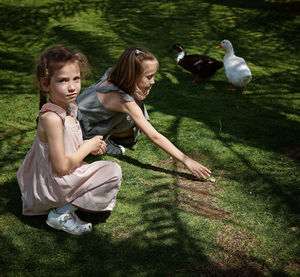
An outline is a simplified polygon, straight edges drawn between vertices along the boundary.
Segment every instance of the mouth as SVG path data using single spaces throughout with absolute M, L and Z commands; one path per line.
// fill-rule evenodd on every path
M 77 93 L 71 93 L 73 94 L 69 94 L 68 97 L 73 98 L 77 96 Z
M 152 87 L 153 86 L 149 86 L 149 87 L 144 88 L 143 93 L 146 93 L 150 91 Z

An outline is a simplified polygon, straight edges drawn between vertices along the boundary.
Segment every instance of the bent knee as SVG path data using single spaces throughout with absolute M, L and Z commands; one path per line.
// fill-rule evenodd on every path
M 110 167 L 111 175 L 114 180 L 115 178 L 116 183 L 121 183 L 122 179 L 122 171 L 121 167 L 118 163 L 114 162 L 111 162 Z

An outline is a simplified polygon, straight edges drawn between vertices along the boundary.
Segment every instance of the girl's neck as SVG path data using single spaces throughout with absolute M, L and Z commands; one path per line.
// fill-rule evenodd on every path
M 62 108 L 66 111 L 67 114 L 69 114 L 69 105 L 65 103 L 61 104 L 56 103 L 53 101 L 52 100 L 50 96 L 49 101 L 49 102 L 58 106 Z

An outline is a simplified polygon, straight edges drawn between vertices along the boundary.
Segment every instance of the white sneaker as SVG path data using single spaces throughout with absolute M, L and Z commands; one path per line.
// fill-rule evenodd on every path
M 92 224 L 90 223 L 85 222 L 79 219 L 75 212 L 69 213 L 60 214 L 55 211 L 55 209 L 51 209 L 48 215 L 46 222 L 49 226 L 58 230 L 62 230 L 68 233 L 75 235 L 80 235 L 86 232 L 90 232 L 92 229 Z M 66 223 L 69 219 L 73 219 L 74 220 L 74 224 L 70 226 L 66 225 Z

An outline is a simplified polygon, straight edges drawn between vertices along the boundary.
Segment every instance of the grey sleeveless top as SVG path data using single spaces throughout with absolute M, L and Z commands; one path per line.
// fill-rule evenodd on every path
M 110 70 L 110 67 L 101 78 L 95 83 L 79 94 L 76 100 L 78 107 L 78 113 L 77 118 L 81 127 L 84 139 L 90 138 L 96 135 L 102 135 L 106 139 L 113 133 L 121 132 L 133 127 L 134 127 L 134 136 L 137 137 L 141 134 L 139 128 L 135 126 L 135 123 L 130 116 L 124 113 L 109 110 L 104 107 L 97 96 L 97 92 L 104 93 L 111 91 L 118 91 L 121 95 L 124 101 L 128 102 L 135 101 L 139 105 L 143 112 L 146 119 L 149 120 L 149 115 L 142 101 L 139 101 L 135 99 L 116 86 L 105 86 L 99 87 L 99 85 L 105 81 Z

